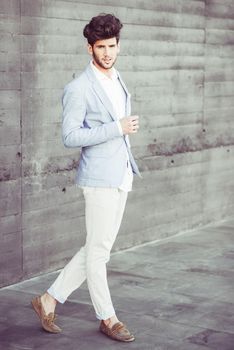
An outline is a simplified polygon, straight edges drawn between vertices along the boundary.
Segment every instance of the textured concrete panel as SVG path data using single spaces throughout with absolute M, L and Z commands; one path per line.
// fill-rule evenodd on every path
M 233 124 L 234 98 L 234 9 L 232 0 L 209 0 L 205 1 L 183 0 L 155 1 L 129 0 L 127 4 L 125 0 L 85 0 L 81 1 L 69 0 L 2 0 L 0 6 L 1 51 L 0 56 L 0 180 L 0 199 L 1 233 L 4 244 L 1 252 L 3 261 L 7 261 L 9 252 L 13 254 L 9 269 L 1 283 L 6 284 L 16 280 L 61 267 L 82 244 L 85 236 L 84 217 L 84 203 L 82 193 L 74 186 L 75 172 L 79 158 L 79 150 L 64 149 L 61 138 L 61 98 L 64 85 L 83 70 L 89 61 L 85 41 L 82 36 L 83 27 L 92 16 L 102 12 L 110 12 L 120 17 L 124 24 L 121 42 L 121 50 L 117 65 L 131 93 L 133 114 L 140 114 L 140 132 L 131 139 L 133 153 L 136 157 L 143 175 L 143 180 L 136 179 L 133 192 L 129 196 L 128 204 L 119 236 L 113 249 L 117 250 L 152 240 L 164 238 L 179 232 L 231 216 L 234 208 L 233 154 L 234 150 Z M 201 334 L 202 340 L 207 334 Z
M 20 0 L 10 0 L 8 1 L 1 1 L 0 8 L 0 28 L 1 32 L 0 36 L 1 42 L 0 65 L 0 243 L 0 285 L 3 285 L 15 282 L 21 279 L 23 274 L 22 255 L 22 251 L 23 247 L 22 242 L 21 219 L 22 208 L 21 207 L 22 200 L 21 181 L 21 143 L 20 82 L 20 34 L 19 30 L 20 24 Z

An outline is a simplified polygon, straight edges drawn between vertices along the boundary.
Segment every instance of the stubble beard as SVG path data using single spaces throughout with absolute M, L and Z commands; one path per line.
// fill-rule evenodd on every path
M 110 67 L 109 65 L 108 67 L 103 64 L 102 61 L 99 60 L 99 59 L 93 51 L 93 59 L 97 65 L 98 65 L 102 68 L 106 70 L 110 70 L 114 65 L 117 59 L 117 57 L 115 58 Z

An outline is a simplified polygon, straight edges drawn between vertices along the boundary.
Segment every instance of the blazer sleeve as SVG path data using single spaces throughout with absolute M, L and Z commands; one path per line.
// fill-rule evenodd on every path
M 112 121 L 108 123 L 105 123 L 99 126 L 91 128 L 84 127 L 84 122 L 86 114 L 86 105 L 85 90 L 77 86 L 73 86 L 67 85 L 64 90 L 62 102 L 63 106 L 63 117 L 62 130 L 63 142 L 66 147 L 80 147 L 91 146 L 96 145 L 121 136 L 118 126 L 116 121 Z

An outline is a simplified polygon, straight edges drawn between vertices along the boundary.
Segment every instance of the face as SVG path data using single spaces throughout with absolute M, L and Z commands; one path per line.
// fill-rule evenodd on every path
M 117 56 L 120 50 L 119 45 L 117 42 L 116 37 L 108 39 L 100 40 L 96 41 L 93 46 L 92 46 L 88 44 L 88 51 L 93 57 L 94 64 L 102 71 L 105 72 L 111 69 L 115 62 L 117 58 Z

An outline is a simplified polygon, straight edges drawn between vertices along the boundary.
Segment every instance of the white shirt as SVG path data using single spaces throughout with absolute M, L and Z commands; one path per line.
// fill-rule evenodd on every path
M 95 75 L 112 104 L 113 108 L 118 119 L 116 122 L 118 126 L 121 135 L 123 135 L 122 128 L 119 119 L 123 118 L 126 114 L 126 94 L 118 78 L 118 75 L 115 69 L 116 68 L 112 68 L 111 73 L 112 73 L 111 78 L 108 77 L 97 68 L 95 66 L 92 61 L 90 63 Z M 122 183 L 119 187 L 122 190 L 127 192 L 132 190 L 133 174 L 127 150 L 126 151 L 126 169 Z

